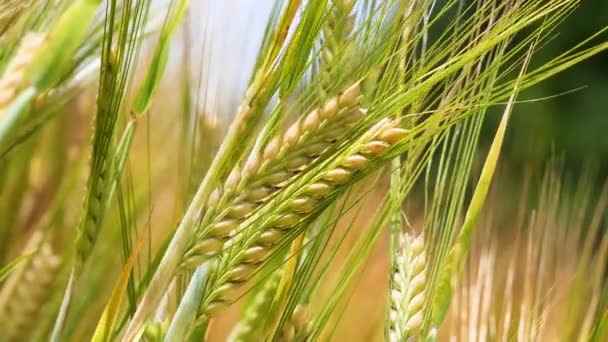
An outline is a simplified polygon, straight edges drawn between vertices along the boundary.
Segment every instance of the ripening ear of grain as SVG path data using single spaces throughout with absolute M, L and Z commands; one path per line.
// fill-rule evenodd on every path
M 310 317 L 310 313 L 306 305 L 297 305 L 292 314 L 289 322 L 283 327 L 279 340 L 283 342 L 290 341 L 304 341 L 308 339 L 312 331 L 312 318 Z
M 406 136 L 407 132 L 397 126 L 398 122 L 388 120 L 384 120 L 375 125 L 358 143 L 351 153 L 338 158 L 327 170 L 316 175 L 308 184 L 303 186 L 281 204 L 276 212 L 254 232 L 238 241 L 234 243 L 243 252 L 231 253 L 227 254 L 226 261 L 219 264 L 217 270 L 216 281 L 209 284 L 207 291 L 208 295 L 204 297 L 202 306 L 205 314 L 212 315 L 234 301 L 243 283 L 250 279 L 271 254 L 275 248 L 281 244 L 283 239 L 291 235 L 290 231 L 309 218 L 311 213 L 318 209 L 317 204 L 343 184 L 347 183 L 353 174 L 369 166 L 370 161 L 386 152 L 392 145 L 397 143 Z
M 2 86 L 0 110 L 0 158 L 6 159 L 15 147 L 37 132 L 39 128 L 46 123 L 65 107 L 68 102 L 89 85 L 97 68 L 100 39 L 98 34 L 101 28 L 97 22 L 90 26 L 88 20 L 94 15 L 97 1 L 77 1 L 68 13 L 57 11 L 41 1 L 31 1 L 27 11 L 17 10 L 10 3 L 0 9 L 0 13 L 10 12 L 11 8 L 15 9 L 12 19 L 15 25 L 10 25 L 3 34 L 2 47 L 4 51 L 11 51 L 17 46 L 15 61 L 5 60 L 12 55 L 4 55 L 0 63 L 3 67 L 5 80 Z M 79 33 L 87 36 L 85 40 L 78 37 Z M 46 18 L 44 24 L 35 21 Z
M 259 155 L 255 153 L 249 157 L 243 167 L 233 169 L 222 187 L 215 190 L 206 204 L 206 214 L 196 235 L 194 244 L 185 254 L 185 266 L 198 266 L 201 262 L 218 253 L 226 241 L 236 234 L 239 226 L 256 208 L 262 206 L 279 190 L 290 183 L 294 175 L 304 170 L 316 160 L 334 142 L 341 138 L 364 114 L 365 110 L 360 108 L 360 87 L 356 83 L 337 96 L 331 98 L 319 108 L 314 110 L 294 123 L 283 133 L 273 138 Z M 312 210 L 313 203 L 301 201 L 303 207 L 298 210 Z
M 29 69 L 31 68 L 38 50 L 43 49 L 45 39 L 44 34 L 31 32 L 23 37 L 15 54 L 7 65 L 1 80 L 0 81 L 0 145 L 7 145 L 10 137 L 26 115 L 29 109 L 27 103 L 23 103 L 23 98 L 27 101 L 31 101 L 35 95 L 35 92 L 29 91 L 24 92 L 26 96 L 24 97 L 22 93 L 23 90 L 32 86 L 28 76 Z M 22 103 L 27 108 L 21 108 Z M 4 147 L 2 152 L 7 151 Z
M 56 20 L 52 29 L 48 33 L 44 33 L 44 48 L 33 49 L 29 44 L 23 45 L 31 56 L 27 58 L 30 62 L 20 65 L 9 65 L 9 67 L 19 67 L 21 71 L 13 73 L 9 71 L 8 76 L 12 76 L 12 80 L 6 79 L 8 83 L 7 104 L 3 104 L 0 108 L 4 113 L 0 119 L 0 146 L 2 146 L 1 154 L 7 153 L 10 141 L 18 133 L 18 129 L 29 117 L 32 110 L 32 105 L 37 97 L 44 96 L 68 75 L 73 71 L 73 55 L 79 48 L 88 32 L 89 25 L 101 0 L 78 0 L 70 5 Z M 43 6 L 43 11 L 49 11 Z M 32 45 L 39 45 L 39 42 Z

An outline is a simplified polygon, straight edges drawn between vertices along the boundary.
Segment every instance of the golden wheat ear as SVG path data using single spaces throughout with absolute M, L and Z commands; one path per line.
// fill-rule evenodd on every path
M 204 309 L 207 314 L 212 315 L 233 302 L 240 291 L 243 284 L 249 280 L 274 251 L 289 235 L 292 230 L 304 221 L 308 220 L 325 198 L 342 187 L 347 185 L 356 173 L 365 169 L 374 160 L 381 157 L 389 148 L 403 139 L 408 132 L 398 126 L 398 121 L 386 119 L 380 121 L 368 132 L 361 139 L 353 150 L 338 159 L 325 170 L 321 171 L 307 184 L 300 187 L 296 193 L 289 196 L 281 206 L 276 215 L 256 231 L 252 237 L 248 237 L 242 253 L 237 253 L 222 261 L 218 270 L 218 280 L 211 286 L 212 291 L 205 301 Z
M 364 115 L 365 110 L 360 107 L 361 98 L 359 85 L 356 83 L 291 125 L 287 130 L 270 141 L 262 153 L 252 155 L 242 168 L 233 169 L 223 186 L 215 190 L 208 201 L 206 215 L 193 243 L 186 253 L 182 267 L 191 268 L 199 265 L 205 260 L 219 252 L 227 241 L 235 235 L 240 224 L 248 218 L 254 211 L 265 203 L 278 191 L 288 184 L 296 175 L 314 162 L 318 156 L 345 134 Z
M 307 305 L 303 304 L 298 304 L 294 310 L 290 319 L 283 327 L 279 340 L 280 342 L 297 341 L 307 341 L 312 333 L 313 321 Z

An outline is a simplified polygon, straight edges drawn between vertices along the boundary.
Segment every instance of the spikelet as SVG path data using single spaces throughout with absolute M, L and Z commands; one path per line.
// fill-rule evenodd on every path
M 238 254 L 226 264 L 223 275 L 208 299 L 208 308 L 217 308 L 221 304 L 225 305 L 232 302 L 235 298 L 225 294 L 235 291 L 219 291 L 228 288 L 237 289 L 251 277 L 272 252 L 275 246 L 279 246 L 290 230 L 309 217 L 322 199 L 330 194 L 340 186 L 349 181 L 355 173 L 367 166 L 369 162 L 383 154 L 389 147 L 402 139 L 408 131 L 397 127 L 397 122 L 386 119 L 380 122 L 364 136 L 355 151 L 338 159 L 329 170 L 320 173 L 307 186 L 303 186 L 292 198 L 286 199 L 272 220 L 257 230 L 256 235 L 251 238 L 252 243 L 245 246 L 244 252 Z
M 312 333 L 312 320 L 307 306 L 299 303 L 294 310 L 290 319 L 284 326 L 281 332 L 279 339 L 280 342 L 299 341 L 307 341 Z
M 19 279 L 15 279 L 15 286 L 7 302 L 0 308 L 1 312 L 0 315 L 1 318 L 0 327 L 3 336 L 9 341 L 25 341 L 31 332 L 31 328 L 35 326 L 42 307 L 48 298 L 51 292 L 51 285 L 60 264 L 60 259 L 54 252 L 51 246 L 48 242 L 43 242 L 35 253 L 23 268 L 23 272 L 19 274 Z
M 103 207 L 107 198 L 110 181 L 110 169 L 107 165 L 111 163 L 106 155 L 100 163 L 100 170 L 97 177 L 91 180 L 91 184 L 92 190 L 88 199 L 85 203 L 85 211 L 81 218 L 82 221 L 77 236 L 75 246 L 76 253 L 75 268 L 77 274 L 81 271 L 87 258 L 90 253 L 95 242 L 99 231 L 99 226 L 103 219 Z
M 33 60 L 35 54 L 44 42 L 44 34 L 33 32 L 28 32 L 23 38 L 14 56 L 7 66 L 0 82 L 0 118 L 2 118 L 3 114 L 18 94 L 19 90 L 26 86 L 26 73 Z
M 323 105 L 297 121 L 267 145 L 262 153 L 251 155 L 242 169 L 236 168 L 231 172 L 221 189 L 216 189 L 207 203 L 206 215 L 194 241 L 186 253 L 182 266 L 189 268 L 196 266 L 206 259 L 216 254 L 235 233 L 238 226 L 259 207 L 284 186 L 299 172 L 306 168 L 325 150 L 345 133 L 365 112 L 360 106 L 360 88 L 357 82 L 337 96 L 331 98 Z
M 409 337 L 418 334 L 421 330 L 424 311 L 425 291 L 426 281 L 425 270 L 426 266 L 424 238 L 422 234 L 417 237 L 413 238 L 406 236 L 401 239 L 401 246 L 395 258 L 395 266 L 392 273 L 391 286 L 389 298 L 390 304 L 388 337 L 390 341 L 404 341 Z
M 242 317 L 232 330 L 227 340 L 230 342 L 241 342 L 262 340 L 264 332 L 254 329 L 257 327 L 263 322 L 267 308 L 271 306 L 274 295 L 276 292 L 283 274 L 283 270 L 281 269 L 275 271 L 265 283 L 262 289 L 257 293 L 256 293 L 252 303 L 247 309 Z
M 323 29 L 323 43 L 320 54 L 321 62 L 321 84 L 323 89 L 329 89 L 332 79 L 333 68 L 339 65 L 341 56 L 351 56 L 352 45 L 348 39 L 354 28 L 356 18 L 353 10 L 356 0 L 334 0 Z

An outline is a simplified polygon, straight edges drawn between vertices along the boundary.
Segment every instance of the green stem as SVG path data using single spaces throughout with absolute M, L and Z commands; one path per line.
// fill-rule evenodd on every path
M 189 328 L 195 320 L 199 305 L 202 299 L 203 295 L 202 289 L 205 287 L 205 283 L 208 276 L 209 266 L 208 262 L 197 268 L 181 301 L 167 333 L 163 340 L 164 342 L 177 341 L 183 341 L 186 339 Z
M 11 137 L 19 123 L 29 114 L 31 103 L 38 92 L 35 87 L 30 87 L 26 89 L 18 96 L 7 110 L 3 119 L 0 120 L 0 158 L 8 150 Z
M 268 91 L 266 84 L 275 70 L 272 62 L 277 58 L 278 53 L 286 38 L 288 30 L 301 1 L 297 0 L 291 0 L 275 33 L 273 39 L 274 43 L 267 56 L 266 61 L 254 78 L 248 90 L 236 116 L 230 126 L 227 134 L 205 176 L 184 215 L 149 285 L 142 298 L 134 316 L 126 331 L 123 341 L 132 341 L 141 336 L 143 324 L 162 297 L 174 276 L 182 260 L 184 254 L 195 234 L 197 220 L 201 217 L 204 204 L 209 195 L 215 188 L 216 183 L 222 172 L 234 157 L 234 151 L 238 151 L 239 144 L 247 133 L 257 120 L 251 117 L 256 110 L 256 106 L 268 99 Z
M 242 110 L 238 112 L 228 131 L 227 135 L 209 169 L 192 200 L 169 245 L 157 269 L 128 327 L 123 341 L 132 341 L 141 336 L 143 324 L 164 294 L 181 262 L 182 258 L 194 235 L 196 228 L 196 223 L 202 212 L 203 206 L 225 166 L 232 156 L 242 137 L 243 128 L 251 111 Z M 249 103 L 246 98 L 245 103 Z
M 60 310 L 55 322 L 50 340 L 50 342 L 59 342 L 65 321 L 69 308 L 71 301 L 72 294 L 74 291 L 75 282 L 75 278 L 74 271 L 71 272 L 68 283 L 61 305 Z

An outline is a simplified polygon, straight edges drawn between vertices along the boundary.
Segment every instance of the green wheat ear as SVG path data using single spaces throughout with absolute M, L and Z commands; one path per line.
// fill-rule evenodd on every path
M 102 0 L 77 0 L 69 6 L 57 21 L 52 29 L 49 33 L 47 49 L 38 52 L 34 58 L 34 64 L 32 69 L 29 74 L 32 84 L 40 91 L 44 92 L 55 86 L 60 80 L 62 75 L 66 70 L 75 52 L 79 46 L 84 40 L 90 25 Z
M 264 333 L 263 328 L 268 310 L 272 303 L 274 296 L 277 291 L 283 272 L 282 268 L 273 272 L 265 282 L 262 288 L 256 293 L 252 303 L 246 307 L 247 310 L 243 312 L 242 316 L 230 333 L 227 341 L 234 342 L 243 342 L 257 340 L 264 337 Z
M 321 88 L 326 91 L 331 88 L 332 79 L 335 75 L 335 73 L 340 71 L 341 64 L 344 63 L 344 56 L 351 56 L 354 50 L 349 38 L 353 31 L 355 25 L 356 13 L 352 13 L 357 0 L 338 0 L 332 2 L 333 8 L 328 12 L 328 17 L 323 28 L 323 42 L 320 53 L 320 63 Z

